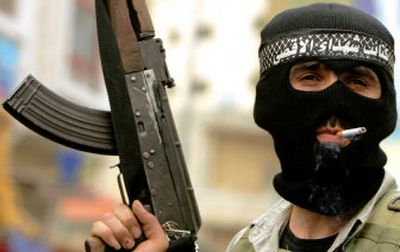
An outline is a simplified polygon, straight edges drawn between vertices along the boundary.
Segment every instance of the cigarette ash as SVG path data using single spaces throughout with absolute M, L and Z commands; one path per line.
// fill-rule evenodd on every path
M 314 149 L 315 151 L 315 163 L 314 172 L 318 173 L 323 167 L 330 163 L 338 158 L 340 151 L 341 153 L 341 148 L 336 144 L 328 142 L 328 143 L 321 144 L 317 144 Z
M 346 177 L 349 173 L 347 169 L 339 169 L 339 161 L 338 159 L 342 149 L 337 145 L 333 143 L 325 143 L 323 144 L 316 144 L 314 149 L 315 153 L 315 164 L 312 178 L 309 185 L 310 192 L 308 200 L 311 204 L 315 206 L 318 212 L 325 215 L 336 216 L 342 214 L 344 210 L 344 189 L 340 182 L 340 178 Z
M 363 135 L 358 135 L 354 136 L 351 138 L 352 142 L 356 142 L 361 140 L 363 137 Z
M 342 186 L 338 185 L 328 184 L 325 185 L 321 184 L 315 184 L 310 187 L 311 191 L 308 199 L 316 208 L 317 212 L 323 215 L 334 216 L 341 216 L 344 212 L 344 201 L 342 196 L 344 191 Z

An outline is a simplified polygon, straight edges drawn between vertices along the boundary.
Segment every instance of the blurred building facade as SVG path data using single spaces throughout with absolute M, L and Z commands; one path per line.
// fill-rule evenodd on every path
M 82 251 L 82 243 L 96 215 L 99 219 L 104 212 L 111 208 L 116 199 L 96 192 L 91 179 L 103 162 L 101 157 L 87 155 L 61 146 L 44 139 L 26 129 L 1 112 L 1 156 L 0 191 L 2 208 L 0 226 L 2 241 L 8 240 L 9 251 Z M 0 96 L 2 100 L 30 73 L 52 90 L 71 101 L 95 108 L 107 108 L 107 100 L 102 83 L 96 38 L 93 1 L 70 1 L 14 0 L 0 2 Z
M 157 36 L 162 38 L 167 52 L 167 63 L 177 86 L 169 91 L 171 105 L 174 113 L 203 220 L 203 224 L 199 237 L 201 251 L 223 251 L 233 234 L 267 208 L 276 196 L 271 184 L 272 178 L 279 170 L 279 163 L 275 155 L 271 137 L 253 124 L 252 113 L 254 89 L 258 76 L 257 48 L 259 44 L 259 32 L 263 25 L 277 13 L 290 7 L 308 4 L 317 1 L 281 0 L 255 0 L 244 3 L 239 0 L 148 0 Z M 93 0 L 14 0 L 0 2 L 0 94 L 3 99 L 27 74 L 31 73 L 52 90 L 73 102 L 99 109 L 107 109 L 108 105 L 97 50 Z M 13 123 L 5 132 L 12 137 L 8 144 L 9 148 L 0 158 L 9 160 L 10 180 L 14 185 L 19 206 L 41 224 L 40 238 L 45 240 L 51 247 L 69 251 L 81 251 L 83 242 L 90 229 L 90 224 L 114 204 L 119 201 L 114 172 L 106 168 L 118 162 L 115 158 L 79 153 L 41 138 L 17 123 Z M 380 12 L 378 1 L 344 1 L 328 1 L 356 5 L 377 16 Z M 396 145 L 395 141 L 387 145 L 389 150 Z

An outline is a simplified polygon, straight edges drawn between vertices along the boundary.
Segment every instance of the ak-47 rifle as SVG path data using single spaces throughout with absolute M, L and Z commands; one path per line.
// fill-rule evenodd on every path
M 53 93 L 33 77 L 29 75 L 3 105 L 8 112 L 26 126 L 45 137 L 62 144 L 80 150 L 95 153 L 119 156 L 119 170 L 118 183 L 125 203 L 129 205 L 136 199 L 149 206 L 162 225 L 171 240 L 189 239 L 194 241 L 201 222 L 199 212 L 169 105 L 165 87 L 172 87 L 174 83 L 168 72 L 165 60 L 165 52 L 160 39 L 154 38 L 154 30 L 147 7 L 144 0 L 96 0 L 96 15 L 98 39 L 103 72 L 111 109 L 109 112 L 86 108 L 72 103 Z M 106 251 L 114 251 L 110 247 Z

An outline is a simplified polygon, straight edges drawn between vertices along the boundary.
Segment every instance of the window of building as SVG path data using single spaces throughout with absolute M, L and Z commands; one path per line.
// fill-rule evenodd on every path
M 95 11 L 93 1 L 87 0 L 75 0 L 73 15 L 73 24 L 72 47 L 70 56 L 71 70 L 72 78 L 82 83 L 86 83 L 94 88 L 98 88 L 98 79 L 100 67 L 100 63 L 96 35 Z

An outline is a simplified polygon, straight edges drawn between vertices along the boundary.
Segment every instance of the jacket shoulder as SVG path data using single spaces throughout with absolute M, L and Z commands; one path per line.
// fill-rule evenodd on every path
M 254 246 L 253 246 L 249 240 L 249 236 L 252 228 L 252 224 L 237 233 L 232 240 L 226 252 L 255 252 Z
M 370 217 L 360 231 L 351 239 L 346 247 L 345 251 L 352 251 L 356 252 L 361 251 L 400 251 L 400 191 L 394 190 L 387 193 L 378 201 L 373 210 Z

